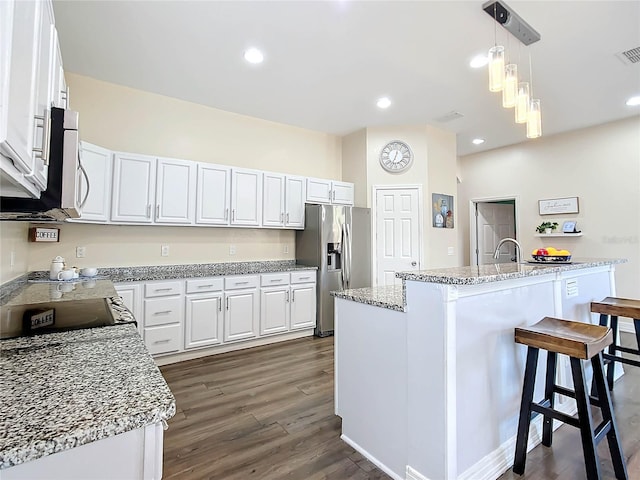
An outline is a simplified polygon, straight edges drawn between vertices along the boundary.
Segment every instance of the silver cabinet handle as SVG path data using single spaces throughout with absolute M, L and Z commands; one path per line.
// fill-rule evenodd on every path
M 148 204 L 147 207 L 147 212 L 146 217 L 149 218 L 150 218 L 151 214 L 151 204 Z
M 43 115 L 34 115 L 35 123 L 35 129 L 42 128 L 42 142 L 40 148 L 32 148 L 33 151 L 36 152 L 36 156 L 42 159 L 44 164 L 47 165 L 49 164 L 48 154 L 49 150 L 50 136 L 50 110 L 45 110 Z M 41 124 L 38 124 L 40 120 Z
M 197 288 L 210 288 L 214 286 L 213 284 L 209 284 L 205 285 L 198 285 Z
M 225 211 L 224 220 L 228 220 L 229 216 L 229 208 L 226 208 Z
M 247 284 L 250 282 L 248 281 L 239 281 L 234 283 L 237 285 L 242 285 Z
M 289 213 L 287 213 L 286 216 L 286 222 L 288 225 L 289 221 Z
M 286 291 L 286 303 L 289 303 L 289 291 Z
M 67 87 L 66 90 L 61 90 L 60 92 L 63 94 L 62 97 L 65 101 L 65 109 L 68 109 L 69 107 L 69 103 L 70 99 L 69 94 L 69 87 Z
M 334 201 L 335 201 L 335 190 L 331 190 L 331 200 Z
M 299 280 L 307 280 L 311 278 L 308 276 L 304 276 L 306 277 L 299 277 Z
M 412 266 L 416 266 L 417 264 L 417 262 L 416 261 L 412 261 L 411 264 Z
M 158 219 L 160 215 L 160 206 L 161 205 L 157 204 L 156 209 L 156 219 Z
M 228 312 L 229 308 L 229 297 L 227 297 L 226 300 L 226 309 Z
M 170 339 L 162 339 L 164 340 L 159 340 L 152 342 L 155 344 L 162 344 L 169 343 L 170 341 Z
M 270 279 L 270 282 L 282 282 L 282 280 L 280 279 Z
M 222 298 L 220 297 L 218 297 L 218 311 L 221 312 L 222 310 Z
M 154 312 L 153 315 L 166 315 L 171 313 L 173 311 L 171 310 L 164 310 L 166 311 L 162 311 Z
M 292 300 L 290 301 L 295 302 L 295 290 L 292 290 L 291 292 Z
M 231 220 L 234 221 L 235 221 L 235 209 L 232 209 L 232 216 Z
M 173 289 L 170 287 L 166 287 L 168 288 L 158 288 L 154 289 L 154 292 L 171 291 Z

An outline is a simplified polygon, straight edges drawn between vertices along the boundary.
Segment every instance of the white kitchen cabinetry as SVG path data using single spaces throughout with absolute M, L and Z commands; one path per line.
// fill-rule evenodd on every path
M 139 283 L 127 282 L 114 284 L 115 290 L 122 299 L 125 305 L 132 313 L 136 321 L 138 330 L 142 338 L 144 333 L 143 328 L 143 309 L 142 298 L 143 294 L 142 289 L 143 285 Z
M 222 343 L 223 337 L 223 321 L 224 315 L 222 306 L 224 281 L 222 277 L 200 279 L 191 279 L 186 281 L 185 326 L 184 348 L 188 349 L 214 345 Z
M 290 320 L 290 330 L 295 330 L 307 328 L 314 328 L 316 325 L 316 271 L 307 271 L 291 272 L 291 279 Z
M 258 293 L 259 277 L 256 275 L 243 275 L 239 276 L 225 277 L 225 296 L 224 341 L 227 342 L 238 340 L 248 339 L 256 337 L 258 333 L 259 313 L 259 298 Z
M 184 282 L 179 280 L 150 282 L 145 284 L 144 315 L 143 325 L 144 329 L 144 340 L 148 350 L 153 355 L 178 352 L 182 350 L 183 343 L 182 338 L 184 311 L 183 289 Z
M 82 213 L 80 219 L 70 219 L 69 221 L 78 222 L 97 222 L 104 223 L 109 221 L 110 217 L 111 191 L 112 152 L 99 146 L 93 145 L 86 142 L 81 142 L 81 152 L 82 164 L 86 171 L 89 178 L 89 193 L 86 201 L 82 209 Z M 85 182 L 80 182 L 80 198 L 85 198 L 87 186 Z
M 353 205 L 354 201 L 354 184 L 346 182 L 342 182 L 315 178 L 307 178 L 306 189 L 306 199 L 307 203 L 321 203 L 334 204 Z
M 261 275 L 260 310 L 260 335 L 265 335 L 285 332 L 289 330 L 290 313 L 290 286 L 289 273 L 270 273 Z
M 261 221 L 262 181 L 262 172 L 257 170 L 237 169 L 232 169 L 231 215 L 231 225 L 246 226 L 259 226 Z
M 285 227 L 304 229 L 305 198 L 305 177 L 290 176 L 286 176 L 285 197 Z
M 158 159 L 157 164 L 156 202 L 154 219 L 156 223 L 183 224 L 193 224 L 196 190 L 196 166 L 194 162 L 171 159 Z
M 116 153 L 114 157 L 113 166 L 114 171 L 113 176 L 112 201 L 111 208 L 111 220 L 117 222 L 152 223 L 153 219 L 152 207 L 155 203 L 155 186 L 156 158 L 147 156 L 123 153 Z
M 230 219 L 230 189 L 231 168 L 218 165 L 203 163 L 197 163 L 197 170 L 196 223 L 210 225 L 229 225 Z
M 51 76 L 52 80 L 51 91 L 51 99 L 53 106 L 65 109 L 69 107 L 68 91 L 64 73 L 61 51 L 59 45 L 57 30 L 54 29 L 54 45 L 53 60 L 51 66 Z
M 304 185 L 305 181 L 304 177 L 287 176 L 275 173 L 265 172 L 263 178 L 263 198 L 262 202 L 263 210 L 263 215 L 262 226 L 273 227 L 304 228 Z

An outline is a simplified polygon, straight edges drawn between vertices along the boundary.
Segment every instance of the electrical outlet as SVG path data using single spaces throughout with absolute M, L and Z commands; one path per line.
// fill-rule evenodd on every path
M 11 251 L 10 254 L 10 266 L 12 270 L 15 265 L 15 258 L 16 256 L 15 251 Z
M 232 244 L 233 245 L 229 245 L 229 255 L 235 255 L 236 253 L 236 246 Z
M 77 246 L 76 249 L 76 258 L 85 258 L 86 252 L 86 247 L 82 246 Z
M 161 256 L 165 256 L 163 257 L 169 256 L 169 245 L 162 245 L 161 248 Z
M 284 254 L 288 254 L 289 252 L 289 247 L 288 245 L 284 245 L 283 252 Z
M 448 247 L 448 251 L 447 249 L 448 255 L 454 255 L 454 247 Z

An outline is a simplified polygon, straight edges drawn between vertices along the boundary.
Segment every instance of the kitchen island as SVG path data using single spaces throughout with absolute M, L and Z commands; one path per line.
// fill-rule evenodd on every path
M 51 297 L 51 285 L 24 282 L 2 297 L 3 308 L 24 303 L 54 302 L 57 306 L 73 301 L 105 298 L 116 324 L 107 327 L 82 329 L 0 340 L 0 477 L 4 480 L 19 479 L 160 478 L 162 474 L 162 448 L 163 428 L 175 412 L 175 400 L 165 381 L 146 348 L 130 316 L 109 280 L 95 280 L 65 293 L 63 298 Z
M 435 479 L 495 479 L 512 465 L 526 349 L 513 341 L 514 327 L 534 324 L 546 315 L 586 322 L 597 322 L 589 311 L 589 301 L 615 295 L 614 267 L 624 260 L 582 259 L 570 264 L 554 265 L 502 264 L 399 273 L 404 282 L 403 309 L 391 309 L 366 301 L 366 291 L 335 292 L 336 325 L 335 336 L 336 414 L 342 417 L 342 438 L 393 478 L 414 480 Z M 560 359 L 558 377 L 560 384 L 571 386 L 568 360 Z M 556 405 L 568 414 L 575 413 L 575 401 L 563 398 Z M 529 445 L 540 443 L 539 422 L 533 422 Z M 543 385 L 537 382 L 535 398 L 541 398 Z M 623 372 L 616 363 L 616 376 Z M 547 356 L 541 355 L 541 365 Z

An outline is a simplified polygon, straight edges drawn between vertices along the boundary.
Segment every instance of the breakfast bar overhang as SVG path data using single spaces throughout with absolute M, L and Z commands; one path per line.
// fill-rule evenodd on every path
M 615 295 L 614 265 L 625 261 L 614 259 L 580 259 L 570 264 L 553 265 L 501 264 L 398 273 L 403 283 L 401 305 L 367 300 L 374 292 L 345 291 L 335 293 L 335 395 L 336 414 L 342 417 L 342 438 L 393 478 L 414 480 L 469 479 L 496 479 L 512 465 L 526 349 L 514 343 L 514 327 L 534 324 L 546 316 L 596 323 L 589 310 L 590 301 Z M 557 378 L 560 384 L 572 387 L 568 358 L 560 356 Z M 540 443 L 541 417 L 532 422 L 529 443 L 531 447 Z M 560 397 L 556 407 L 570 415 L 575 413 L 575 400 Z M 542 398 L 544 385 L 540 376 L 533 399 Z M 616 363 L 616 378 L 624 372 Z M 540 354 L 539 364 L 546 362 L 546 355 Z

